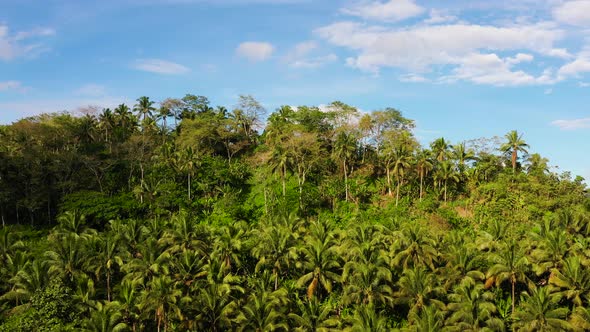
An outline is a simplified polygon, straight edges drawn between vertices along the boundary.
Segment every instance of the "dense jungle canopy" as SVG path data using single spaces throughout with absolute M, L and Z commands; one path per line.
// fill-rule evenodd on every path
M 235 108 L 212 107 L 205 96 L 189 95 L 156 103 L 147 97 L 138 98 L 136 104 L 107 109 L 87 108 L 75 114 L 65 112 L 28 117 L 0 128 L 0 331 L 391 331 L 507 331 L 590 330 L 590 198 L 583 178 L 557 172 L 526 143 L 526 135 L 515 130 L 492 138 L 469 138 L 459 143 L 440 138 L 426 145 L 419 143 L 413 131 L 415 123 L 393 107 L 365 113 L 339 101 L 323 107 L 284 106 L 269 114 L 253 96 L 241 96 Z

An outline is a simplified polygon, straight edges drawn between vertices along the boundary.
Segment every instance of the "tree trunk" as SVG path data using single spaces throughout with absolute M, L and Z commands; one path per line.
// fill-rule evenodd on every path
M 511 160 L 513 169 L 513 173 L 515 173 L 516 169 L 517 154 L 517 150 L 513 148 Z
M 286 164 L 283 164 L 282 175 L 282 186 L 283 198 L 286 197 Z
M 188 176 L 188 199 L 190 203 L 191 197 L 191 176 L 189 171 Z
M 388 167 L 386 167 L 386 171 L 388 187 L 388 194 L 391 198 L 392 195 L 391 184 L 390 171 Z
M 420 172 L 420 201 L 422 201 L 423 195 L 423 177 L 424 177 L 422 172 Z
M 348 203 L 349 196 L 348 185 L 348 179 L 346 163 L 346 159 L 344 159 L 343 164 L 344 173 L 345 185 L 345 199 Z
M 398 206 L 399 198 L 400 189 L 400 185 L 401 185 L 399 176 L 396 176 L 397 185 L 396 188 L 396 207 Z
M 447 202 L 447 181 L 445 178 L 444 185 L 444 201 Z
M 511 291 L 512 299 L 511 297 L 512 303 L 512 309 L 511 316 L 514 317 L 515 307 L 515 283 L 516 281 L 514 276 L 512 274 L 511 279 L 511 284 L 512 288 Z
M 107 275 L 106 279 L 107 287 L 107 299 L 109 303 L 111 300 L 111 295 L 110 278 L 110 273 L 107 269 Z

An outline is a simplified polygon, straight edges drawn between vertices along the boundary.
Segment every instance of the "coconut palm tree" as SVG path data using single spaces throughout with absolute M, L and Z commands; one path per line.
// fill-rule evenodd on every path
M 338 320 L 331 317 L 333 310 L 330 305 L 320 302 L 316 297 L 311 300 L 297 300 L 296 305 L 297 305 L 294 311 L 288 314 L 289 321 L 291 322 L 290 326 L 294 328 L 293 330 L 299 332 L 309 331 L 326 332 L 330 331 L 338 325 Z
M 555 293 L 551 293 L 549 287 L 534 287 L 523 295 L 524 299 L 515 315 L 514 328 L 523 331 L 567 331 L 572 329 L 571 324 L 565 320 L 567 316 L 569 309 L 564 307 L 557 307 L 561 296 Z
M 404 270 L 411 266 L 427 266 L 433 271 L 436 260 L 438 259 L 439 253 L 436 247 L 436 241 L 427 229 L 415 222 L 410 224 L 406 224 L 396 235 L 397 240 L 395 246 L 392 246 L 392 266 L 402 266 Z
M 446 322 L 450 331 L 504 331 L 504 324 L 502 320 L 493 316 L 496 311 L 496 307 L 493 301 L 493 293 L 485 290 L 483 284 L 471 278 L 465 278 L 454 290 L 448 297 L 449 301 L 447 308 L 451 313 Z
M 255 231 L 254 236 L 258 238 L 257 244 L 252 249 L 252 254 L 258 261 L 255 268 L 256 272 L 260 272 L 265 267 L 271 267 L 274 278 L 274 290 L 278 290 L 279 278 L 280 275 L 289 270 L 290 267 L 295 265 L 295 261 L 297 257 L 296 247 L 296 234 L 286 227 L 274 224 L 275 225 L 268 225 Z
M 129 327 L 122 321 L 123 317 L 122 313 L 120 311 L 120 304 L 117 302 L 108 302 L 104 304 L 101 302 L 97 302 L 94 306 L 93 310 L 91 310 L 91 316 L 83 323 L 84 327 L 83 331 L 92 332 L 120 332 L 127 331 Z
M 241 309 L 237 321 L 239 322 L 241 331 L 267 331 L 288 330 L 288 326 L 283 312 L 287 304 L 287 291 L 283 287 L 275 291 L 268 291 L 260 285 L 263 281 L 259 279 L 259 283 L 254 291 L 248 298 L 245 304 Z
M 180 290 L 176 288 L 173 280 L 167 276 L 159 276 L 153 278 L 149 283 L 146 288 L 141 294 L 139 306 L 144 313 L 153 313 L 157 326 L 157 331 L 160 332 L 162 326 L 165 332 L 170 324 L 171 315 L 174 315 L 181 320 L 182 316 L 178 303 L 182 294 Z
M 357 306 L 353 316 L 350 322 L 352 327 L 345 329 L 345 331 L 356 332 L 383 332 L 390 331 L 390 327 L 387 326 L 387 318 L 382 313 L 377 311 L 373 305 L 369 304 L 370 305 L 361 305 Z
M 581 260 L 579 256 L 569 256 L 563 263 L 562 267 L 553 269 L 549 280 L 550 284 L 559 287 L 559 294 L 571 301 L 574 305 L 579 307 L 590 305 L 590 271 L 586 266 L 582 265 Z
M 341 265 L 336 244 L 335 233 L 328 228 L 325 221 L 316 221 L 312 226 L 312 233 L 305 237 L 305 246 L 300 250 L 304 260 L 300 264 L 302 268 L 306 273 L 297 280 L 297 285 L 300 287 L 307 285 L 307 294 L 309 300 L 319 291 L 320 287 L 328 293 L 332 291 L 333 283 L 340 280 L 339 270 Z
M 515 303 L 516 297 L 515 290 L 517 282 L 524 282 L 528 280 L 526 274 L 529 270 L 529 263 L 527 257 L 517 243 L 513 241 L 504 246 L 500 251 L 500 252 L 491 256 L 491 260 L 495 264 L 487 271 L 487 277 L 495 281 L 496 286 L 500 286 L 503 281 L 508 281 L 511 286 L 511 297 L 512 313 L 514 316 L 515 310 Z
M 454 165 L 450 162 L 446 161 L 440 162 L 440 167 L 436 170 L 435 176 L 443 185 L 443 198 L 446 203 L 447 199 L 448 183 L 449 181 L 457 183 L 460 180 L 458 174 L 455 169 Z
M 431 149 L 435 158 L 438 162 L 442 162 L 448 159 L 448 156 L 450 144 L 442 137 L 437 139 L 431 143 Z
M 153 106 L 155 101 L 151 101 L 148 96 L 143 96 L 135 100 L 138 102 L 137 103 L 134 107 L 134 111 L 138 113 L 138 118 L 142 119 L 142 121 L 146 121 L 146 119 L 151 118 L 153 114 L 153 112 L 157 109 Z
M 399 279 L 398 284 L 399 289 L 396 295 L 396 302 L 408 305 L 409 309 L 409 317 L 410 319 L 421 312 L 424 307 L 432 304 L 441 307 L 445 307 L 440 301 L 436 299 L 438 295 L 443 293 L 442 288 L 438 286 L 438 281 L 435 275 L 429 272 L 422 266 L 418 266 L 409 269 L 405 269 L 401 278 Z M 411 319 L 409 323 L 413 323 Z
M 395 150 L 393 160 L 393 167 L 392 171 L 396 178 L 396 206 L 398 205 L 400 193 L 400 188 L 404 180 L 404 176 L 406 171 L 410 166 L 412 158 L 411 153 L 406 146 L 402 145 Z
M 505 135 L 506 141 L 500 148 L 501 151 L 509 155 L 510 153 L 513 172 L 516 172 L 516 168 L 518 157 L 518 153 L 520 152 L 524 153 L 528 153 L 527 149 L 529 146 L 522 138 L 522 134 L 518 134 L 517 130 L 513 130 Z
M 422 202 L 423 194 L 424 190 L 423 189 L 424 179 L 433 168 L 433 164 L 432 163 L 430 154 L 428 150 L 421 150 L 416 157 L 416 169 L 418 173 L 420 180 L 420 189 L 419 198 Z
M 348 172 L 347 162 L 351 161 L 357 151 L 357 139 L 351 134 L 342 131 L 338 135 L 334 144 L 332 153 L 336 159 L 342 162 L 345 185 L 345 200 L 349 201 Z

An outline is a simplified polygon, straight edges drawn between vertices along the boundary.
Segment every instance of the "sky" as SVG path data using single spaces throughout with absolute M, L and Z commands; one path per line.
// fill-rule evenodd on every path
M 234 106 L 240 94 L 251 94 L 271 112 L 282 105 L 323 105 L 338 100 L 367 111 L 393 107 L 417 123 L 415 134 L 424 145 L 441 136 L 454 143 L 482 137 L 502 136 L 512 130 L 518 130 L 534 152 L 548 158 L 557 171 L 567 171 L 590 178 L 590 0 L 321 0 L 43 0 L 0 0 L 0 123 L 8 124 L 20 118 L 44 112 L 72 111 L 85 106 L 112 107 L 124 102 L 132 105 L 138 97 L 145 95 L 157 101 L 170 97 L 181 97 L 188 93 L 207 96 L 213 105 Z

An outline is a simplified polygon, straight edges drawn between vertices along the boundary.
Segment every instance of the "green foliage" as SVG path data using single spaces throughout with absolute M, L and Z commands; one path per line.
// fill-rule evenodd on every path
M 337 101 L 324 108 L 310 106 L 282 107 L 268 117 L 268 126 L 261 128 L 266 109 L 252 96 L 241 96 L 234 110 L 211 106 L 207 97 L 188 94 L 182 99 L 168 98 L 158 105 L 147 97 L 140 97 L 132 112 L 127 105 L 80 117 L 64 114 L 39 115 L 0 128 L 0 331 L 193 331 L 197 330 L 332 331 L 404 330 L 413 331 L 503 331 L 511 328 L 527 330 L 587 330 L 590 325 L 590 198 L 582 178 L 552 172 L 547 159 L 530 151 L 522 135 L 513 130 L 503 139 L 481 139 L 455 144 L 441 137 L 423 148 L 411 132 L 415 123 L 391 107 L 361 115 L 355 107 Z

